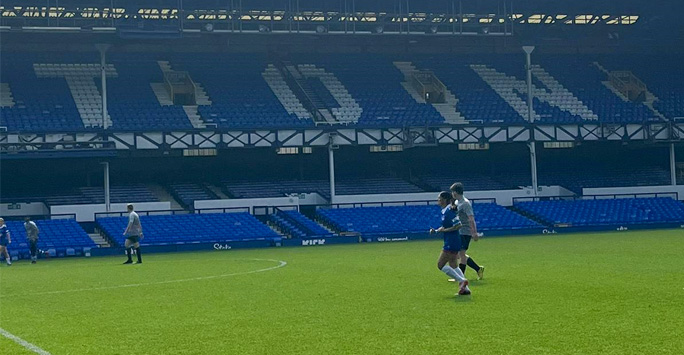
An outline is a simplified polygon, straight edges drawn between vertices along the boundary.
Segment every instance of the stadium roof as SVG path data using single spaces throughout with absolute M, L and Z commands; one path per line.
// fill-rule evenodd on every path
M 680 15 L 684 12 L 684 1 L 658 1 L 662 4 L 640 0 L 588 0 L 566 1 L 531 0 L 177 0 L 4 0 L 0 8 L 0 24 L 2 30 L 13 30 L 62 27 L 82 29 L 116 27 L 123 22 L 127 23 L 154 20 L 177 21 L 182 29 L 227 31 L 296 32 L 330 32 L 407 33 L 458 34 L 469 33 L 492 34 L 511 34 L 513 25 L 519 27 L 518 35 L 544 35 L 542 28 L 561 28 L 565 31 L 570 28 L 602 28 L 602 32 L 617 33 L 626 27 L 632 27 L 653 38 L 681 37 L 684 32 Z M 532 31 L 525 31 L 524 27 L 534 27 Z

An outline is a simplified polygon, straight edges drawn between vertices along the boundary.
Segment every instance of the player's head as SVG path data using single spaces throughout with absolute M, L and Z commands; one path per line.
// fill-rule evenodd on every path
M 3 226 L 5 223 L 3 218 L 0 218 L 0 226 Z
M 439 193 L 438 198 L 438 202 L 439 206 L 443 208 L 444 207 L 452 203 L 452 194 L 446 191 L 443 191 Z
M 28 222 L 32 219 L 28 216 L 27 216 L 24 218 L 25 222 Z
M 134 211 L 134 207 L 133 204 L 127 204 L 127 208 L 128 212 L 132 212 Z
M 460 182 L 455 182 L 455 183 L 451 185 L 450 190 L 452 194 L 453 197 L 456 198 L 463 195 L 464 189 L 463 184 Z

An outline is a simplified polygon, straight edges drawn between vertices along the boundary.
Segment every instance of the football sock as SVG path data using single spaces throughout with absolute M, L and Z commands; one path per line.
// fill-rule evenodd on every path
M 467 266 L 468 266 L 476 271 L 476 272 L 479 271 L 480 267 L 479 266 L 473 259 L 469 257 L 467 260 Z
M 135 250 L 137 255 L 138 262 L 141 263 L 142 261 L 141 257 L 141 253 L 140 248 L 136 248 Z
M 128 261 L 132 261 L 132 248 L 128 248 L 127 250 L 126 248 L 126 252 L 128 260 Z
M 446 265 L 440 270 L 450 277 L 455 279 L 460 282 L 462 282 L 466 280 L 462 272 L 458 269 L 451 268 L 449 265 Z
M 466 268 L 466 264 L 459 264 L 459 268 L 462 273 L 465 274 Z

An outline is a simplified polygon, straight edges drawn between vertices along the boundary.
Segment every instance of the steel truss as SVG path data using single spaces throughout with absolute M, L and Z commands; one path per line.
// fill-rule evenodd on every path
M 341 146 L 364 145 L 400 145 L 406 148 L 444 144 L 476 143 L 485 144 L 528 142 L 595 142 L 610 141 L 660 143 L 681 142 L 684 135 L 684 123 L 666 123 L 632 124 L 531 125 L 527 124 L 503 126 L 476 125 L 394 128 L 325 127 L 321 128 L 266 130 L 201 129 L 184 131 L 157 132 L 122 132 L 110 131 L 55 133 L 24 133 L 0 132 L 0 152 L 23 151 L 27 152 L 77 149 L 95 152 L 104 149 L 121 151 L 150 150 L 168 151 L 190 149 L 222 149 L 267 147 L 271 148 L 292 147 L 321 147 L 329 145 L 333 135 L 335 145 Z

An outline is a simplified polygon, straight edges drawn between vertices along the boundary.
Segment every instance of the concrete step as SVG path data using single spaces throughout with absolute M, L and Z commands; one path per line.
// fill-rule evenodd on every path
M 628 98 L 614 87 L 610 81 L 601 81 L 602 85 L 607 88 L 613 93 L 617 96 L 624 102 L 629 102 Z
M 167 89 L 164 83 L 150 83 L 150 85 L 161 106 L 169 106 L 174 104 Z
M 13 107 L 15 103 L 13 99 L 12 93 L 8 83 L 0 83 L 0 107 Z
M 411 96 L 417 103 L 425 104 L 426 102 L 424 98 L 415 90 L 411 84 L 405 81 L 400 84 L 404 87 L 404 88 Z
M 111 246 L 104 237 L 99 234 L 95 233 L 91 234 L 87 234 L 93 242 L 101 248 L 106 248 L 111 247 Z
M 163 187 L 159 185 L 155 184 L 148 184 L 146 185 L 149 189 L 160 201 L 164 202 L 169 201 L 171 206 L 171 210 L 182 210 L 184 209 L 178 201 L 176 201 L 174 197 Z
M 198 112 L 198 106 L 194 105 L 192 106 L 183 106 L 183 110 L 184 110 L 188 118 L 192 124 L 194 128 L 206 128 L 206 124 L 205 123 L 201 118 Z
M 217 196 L 221 199 L 231 199 L 220 189 L 222 188 L 213 185 L 207 184 L 205 184 L 206 187 Z

